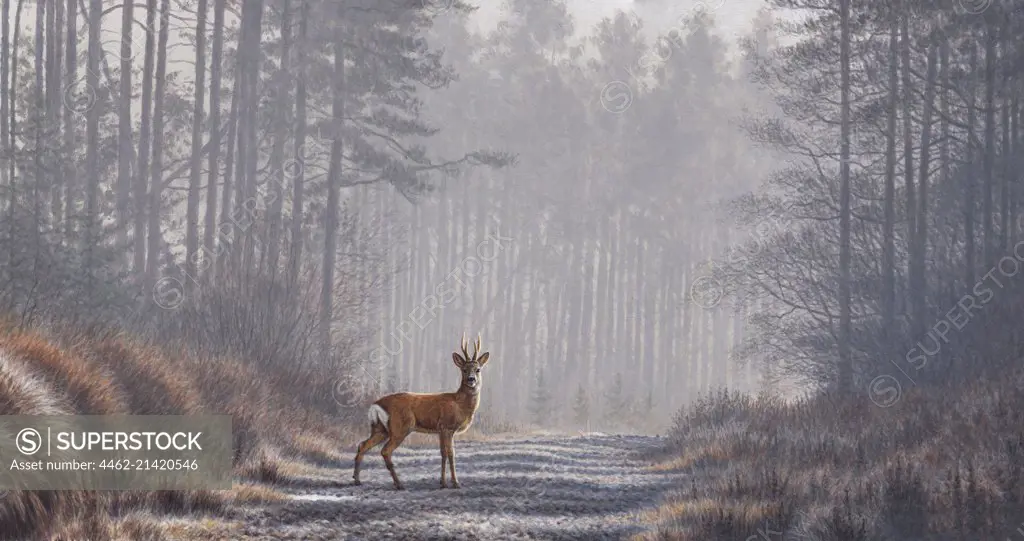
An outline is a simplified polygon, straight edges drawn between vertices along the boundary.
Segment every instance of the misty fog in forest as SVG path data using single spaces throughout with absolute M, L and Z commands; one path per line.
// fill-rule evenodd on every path
M 0 538 L 124 540 L 123 528 L 156 528 L 165 516 L 192 516 L 199 540 L 243 514 L 253 536 L 268 538 L 445 538 L 621 539 L 653 529 L 653 539 L 813 539 L 827 541 L 995 539 L 1024 532 L 1024 389 L 1021 266 L 1024 261 L 1024 113 L 1022 107 L 1024 3 L 1007 0 L 602 0 L 0 0 L 0 415 L 231 415 L 231 489 L 108 493 L 79 487 L 58 491 L 0 485 Z M 452 393 L 482 366 L 482 386 L 451 395 L 383 397 L 398 392 Z M 466 491 L 426 492 L 455 487 L 454 435 L 458 434 Z M 461 360 L 463 339 L 490 356 Z M 390 455 L 415 430 L 395 458 L 411 489 L 402 488 Z M 367 487 L 358 479 L 363 452 L 383 443 L 366 461 Z M 0 450 L 20 432 L 0 423 Z M 150 523 L 124 512 L 154 510 Z
M 480 13 L 454 2 L 414 11 L 351 5 L 338 25 L 330 3 L 280 0 L 248 13 L 249 2 L 160 0 L 153 10 L 121 5 L 121 26 L 108 15 L 97 34 L 62 24 L 73 10 L 87 23 L 102 4 L 14 4 L 3 108 L 5 210 L 6 307 L 26 320 L 68 319 L 87 324 L 116 321 L 206 348 L 273 364 L 339 363 L 334 394 L 343 409 L 384 391 L 454 391 L 459 377 L 449 358 L 465 333 L 495 353 L 480 416 L 490 422 L 568 428 L 659 430 L 696 393 L 717 387 L 756 390 L 763 368 L 734 354 L 750 331 L 743 318 L 756 304 L 738 301 L 712 260 L 744 240 L 766 242 L 783 226 L 782 215 L 743 221 L 728 205 L 756 189 L 778 157 L 750 142 L 743 120 L 772 102 L 750 79 L 757 57 L 777 43 L 768 11 L 731 9 L 728 33 L 716 26 L 717 6 L 642 6 L 672 13 L 672 25 L 658 33 L 638 14 L 614 11 L 586 28 L 572 14 L 587 8 L 558 2 L 515 1 Z
M 783 392 L 863 388 L 923 337 L 949 342 L 933 325 L 1013 243 L 1017 224 L 1018 103 L 1004 79 L 1016 58 L 997 35 L 974 36 L 985 6 L 953 5 L 921 23 L 885 23 L 885 9 L 864 8 L 841 37 L 838 12 L 743 2 L 599 4 L 513 0 L 479 10 L 454 0 L 420 6 L 303 1 L 150 0 L 147 6 L 91 2 L 5 2 L 2 112 L 5 309 L 19 320 L 120 326 L 282 369 L 298 382 L 308 367 L 335 369 L 330 396 L 345 412 L 384 392 L 455 390 L 457 374 L 449 359 L 464 335 L 481 338 L 496 360 L 488 370 L 481 417 L 487 423 L 588 430 L 662 431 L 679 408 L 703 392 L 719 389 Z M 967 341 L 933 356 L 913 355 L 941 368 L 922 376 L 941 380 L 961 355 Z M 119 6 L 120 20 L 99 14 Z

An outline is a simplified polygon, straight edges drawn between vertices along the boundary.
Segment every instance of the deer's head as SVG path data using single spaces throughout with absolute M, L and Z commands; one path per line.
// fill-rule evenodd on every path
M 474 351 L 471 357 L 467 350 L 467 341 L 464 334 L 461 345 L 462 355 L 457 352 L 453 352 L 453 360 L 456 366 L 461 371 L 462 377 L 461 388 L 465 388 L 474 393 L 477 392 L 482 384 L 482 374 L 481 370 L 489 359 L 489 352 L 480 353 L 481 345 L 481 340 L 479 335 L 474 344 Z

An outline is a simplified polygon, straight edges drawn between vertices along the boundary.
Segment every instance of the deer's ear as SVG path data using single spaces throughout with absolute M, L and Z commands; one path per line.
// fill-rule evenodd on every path
M 461 369 L 465 363 L 465 359 L 459 354 L 455 352 L 452 357 L 455 365 L 459 368 Z
M 477 361 L 482 368 L 488 361 L 489 359 L 489 352 L 484 353 L 478 357 Z

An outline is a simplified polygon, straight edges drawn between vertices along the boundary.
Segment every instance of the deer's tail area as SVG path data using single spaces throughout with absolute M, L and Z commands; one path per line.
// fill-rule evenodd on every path
M 389 415 L 379 404 L 372 404 L 368 410 L 368 418 L 372 427 L 378 424 L 387 432 L 387 428 L 389 419 Z

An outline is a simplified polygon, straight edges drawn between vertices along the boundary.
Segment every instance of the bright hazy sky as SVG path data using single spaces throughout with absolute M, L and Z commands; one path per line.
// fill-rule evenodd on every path
M 714 17 L 721 33 L 725 36 L 748 33 L 751 21 L 758 9 L 766 4 L 765 0 L 704 0 L 704 5 L 714 9 Z M 667 30 L 669 26 L 681 16 L 695 9 L 701 2 L 694 0 L 649 0 L 645 6 L 636 9 L 637 13 L 644 18 L 645 27 L 657 31 Z M 601 19 L 612 15 L 618 10 L 629 10 L 634 8 L 634 0 L 567 0 L 578 28 L 590 28 Z M 469 3 L 480 6 L 478 13 L 482 25 L 489 27 L 495 25 L 502 1 L 498 0 L 469 0 Z

